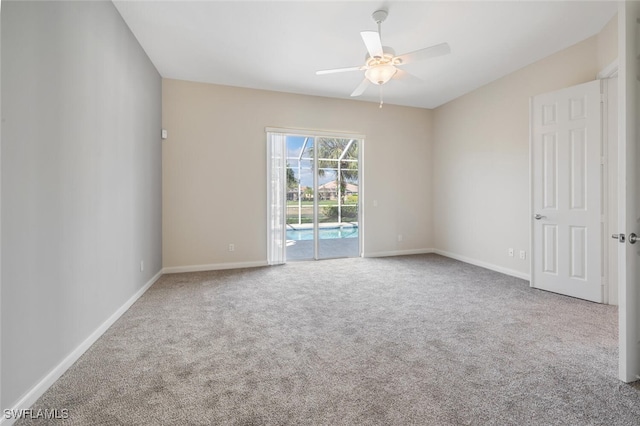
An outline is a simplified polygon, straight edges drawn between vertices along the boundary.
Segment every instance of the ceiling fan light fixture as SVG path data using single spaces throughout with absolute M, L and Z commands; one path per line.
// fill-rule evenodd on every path
M 422 60 L 451 53 L 448 43 L 443 43 L 396 56 L 393 49 L 382 44 L 381 31 L 381 23 L 385 21 L 389 13 L 386 9 L 375 10 L 372 16 L 378 27 L 378 31 L 361 31 L 360 34 L 366 48 L 365 62 L 364 66 L 358 66 L 317 71 L 318 75 L 344 72 L 349 71 L 365 71 L 365 77 L 350 96 L 354 97 L 362 95 L 371 83 L 380 86 L 381 106 L 382 106 L 382 86 L 394 77 L 400 67 L 413 61 Z M 402 76 L 411 75 L 405 71 L 401 70 Z
M 372 83 L 377 85 L 381 85 L 386 83 L 394 76 L 397 71 L 396 67 L 390 64 L 382 64 L 378 65 L 375 65 L 366 70 L 365 77 Z

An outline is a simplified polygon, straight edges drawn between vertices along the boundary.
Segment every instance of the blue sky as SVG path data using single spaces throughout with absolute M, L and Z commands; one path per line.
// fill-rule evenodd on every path
M 313 187 L 313 178 L 310 161 L 301 160 L 301 172 L 299 177 L 298 174 L 297 160 L 287 160 L 287 162 L 292 168 L 297 179 L 299 179 L 302 186 L 306 186 Z M 301 149 L 304 143 L 305 137 L 293 136 L 287 136 L 286 139 L 287 153 L 287 157 L 298 157 Z M 335 173 L 324 172 L 326 176 L 319 178 L 319 185 L 335 180 Z M 312 147 L 313 140 L 311 137 L 306 146 L 307 148 Z

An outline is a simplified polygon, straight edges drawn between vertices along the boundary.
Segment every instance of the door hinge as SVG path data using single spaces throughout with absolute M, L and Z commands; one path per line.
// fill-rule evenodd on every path
M 601 156 L 600 163 L 601 165 L 605 165 L 606 163 L 605 157 L 603 156 Z

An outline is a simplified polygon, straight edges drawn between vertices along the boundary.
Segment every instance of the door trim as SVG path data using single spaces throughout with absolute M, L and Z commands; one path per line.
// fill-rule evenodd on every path
M 270 127 L 265 127 L 265 133 L 281 133 L 290 136 L 315 137 L 319 136 L 322 137 L 331 137 L 349 139 L 349 138 L 365 140 L 365 135 L 356 133 L 340 131 L 324 131 L 311 129 Z
M 616 59 L 598 73 L 596 79 L 600 80 L 609 78 L 618 77 L 619 63 L 618 59 Z
M 640 46 L 640 41 L 637 37 L 640 24 L 640 2 L 620 2 L 618 9 L 618 56 L 620 63 L 618 85 L 618 139 L 619 143 L 618 158 L 618 189 L 619 193 L 618 232 L 626 234 L 639 231 L 634 220 L 627 218 L 627 187 L 626 180 L 637 179 L 635 175 L 636 149 L 640 149 L 636 124 L 638 96 L 636 75 L 640 68 L 636 61 L 637 50 Z M 628 276 L 628 272 L 634 272 L 626 257 L 631 254 L 629 244 L 619 245 L 619 294 L 619 363 L 618 378 L 625 382 L 632 382 L 640 379 L 640 343 L 638 339 L 640 332 L 640 294 L 633 276 Z
M 617 278 L 617 246 L 613 249 L 609 236 L 618 232 L 617 219 L 617 199 L 611 200 L 612 193 L 619 197 L 617 189 L 618 171 L 617 167 L 618 159 L 611 156 L 611 149 L 615 147 L 616 153 L 619 145 L 617 137 L 611 134 L 614 129 L 617 136 L 617 126 L 610 126 L 612 115 L 612 104 L 611 100 L 612 88 L 609 80 L 618 77 L 618 61 L 616 60 L 598 74 L 598 78 L 602 83 L 602 121 L 602 141 L 603 165 L 602 200 L 604 236 L 602 243 L 603 257 L 603 302 L 607 304 L 618 305 Z M 618 83 L 615 87 L 616 95 L 619 91 Z M 618 113 L 616 103 L 615 107 L 616 121 Z M 615 159 L 615 167 L 611 166 Z

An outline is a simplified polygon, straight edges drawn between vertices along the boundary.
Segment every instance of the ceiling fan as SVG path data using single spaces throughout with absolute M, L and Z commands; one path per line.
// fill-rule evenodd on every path
M 354 71 L 365 71 L 363 80 L 349 96 L 356 97 L 362 95 L 369 85 L 373 84 L 381 86 L 395 77 L 410 75 L 407 72 L 398 68 L 408 63 L 448 54 L 451 50 L 448 43 L 442 43 L 397 56 L 392 48 L 382 45 L 381 36 L 381 24 L 388 16 L 387 10 L 377 10 L 371 16 L 378 26 L 378 31 L 362 31 L 361 35 L 367 50 L 365 58 L 365 64 L 361 66 L 323 70 L 317 71 L 317 75 Z M 380 88 L 380 107 L 382 107 L 382 88 Z

